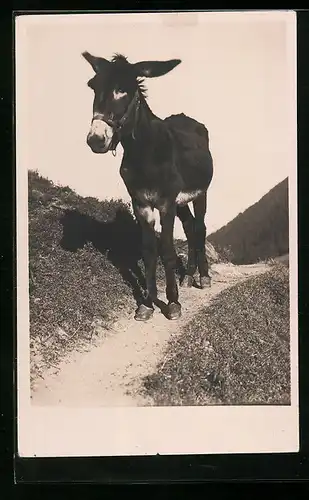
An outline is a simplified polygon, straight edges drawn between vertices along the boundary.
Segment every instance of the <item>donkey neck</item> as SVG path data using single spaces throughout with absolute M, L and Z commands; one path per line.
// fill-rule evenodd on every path
M 136 152 L 139 152 L 139 155 L 146 151 L 146 145 L 152 143 L 152 124 L 154 120 L 160 120 L 152 111 L 149 106 L 144 96 L 140 92 L 140 104 L 135 123 L 131 123 L 131 125 L 123 135 L 121 139 L 121 143 L 124 149 L 125 153 L 131 156 L 135 156 Z

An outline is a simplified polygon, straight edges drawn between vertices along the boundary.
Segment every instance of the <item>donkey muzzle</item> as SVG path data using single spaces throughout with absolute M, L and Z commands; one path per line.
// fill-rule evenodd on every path
M 112 127 L 108 124 L 102 120 L 94 118 L 92 121 L 90 130 L 87 137 L 87 143 L 88 145 L 94 153 L 106 153 L 110 148 L 113 139 L 114 131 Z

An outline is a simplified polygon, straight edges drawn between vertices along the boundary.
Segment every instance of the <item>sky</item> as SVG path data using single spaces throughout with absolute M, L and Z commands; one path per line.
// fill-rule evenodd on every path
M 21 159 L 17 168 L 36 170 L 56 183 L 69 186 L 82 196 L 94 196 L 100 199 L 115 198 L 130 199 L 119 173 L 123 149 L 119 145 L 115 159 L 111 154 L 95 155 L 85 143 L 92 115 L 93 92 L 87 86 L 87 80 L 93 76 L 93 70 L 80 54 L 85 50 L 97 56 L 109 58 L 116 52 L 125 54 L 130 61 L 179 59 L 183 62 L 166 76 L 146 80 L 149 106 L 161 119 L 169 115 L 182 112 L 205 124 L 209 132 L 211 150 L 214 162 L 214 177 L 208 193 L 208 209 L 205 220 L 208 234 L 220 228 L 259 199 L 270 189 L 286 177 L 294 166 L 293 143 L 296 128 L 294 72 L 290 70 L 294 55 L 290 34 L 290 26 L 294 19 L 291 12 L 245 13 L 192 13 L 179 14 L 156 13 L 138 14 L 44 15 L 21 16 L 17 21 L 16 58 L 16 86 L 17 146 Z M 185 237 L 178 220 L 175 225 L 175 237 Z

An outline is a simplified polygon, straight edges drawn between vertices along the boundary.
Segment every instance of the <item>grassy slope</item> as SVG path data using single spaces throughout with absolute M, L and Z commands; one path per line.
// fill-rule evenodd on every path
M 145 391 L 152 396 L 156 405 L 248 404 L 289 404 L 290 380 L 289 341 L 289 275 L 287 266 L 276 264 L 265 274 L 252 278 L 221 293 L 208 308 L 201 312 L 184 330 L 181 334 L 170 341 L 164 361 L 159 365 L 156 373 L 147 377 L 144 381 Z
M 125 282 L 118 269 L 109 259 L 109 242 L 103 241 L 101 250 L 95 247 L 96 241 L 86 241 L 73 251 L 65 250 L 61 245 L 64 227 L 61 221 L 67 210 L 56 208 L 56 205 L 64 206 L 88 217 L 85 223 L 90 227 L 92 222 L 98 221 L 98 227 L 93 229 L 96 234 L 114 220 L 117 210 L 123 210 L 129 214 L 127 205 L 118 200 L 100 202 L 94 198 L 83 198 L 74 193 L 70 188 L 54 186 L 51 182 L 30 171 L 29 176 L 29 238 L 30 298 L 30 327 L 32 362 L 32 374 L 38 374 L 47 367 L 56 363 L 64 352 L 74 348 L 84 341 L 88 341 L 100 328 L 107 328 L 111 320 L 123 310 L 135 306 L 131 287 Z M 134 219 L 129 216 L 126 226 L 126 231 L 120 232 L 118 226 L 114 228 L 113 244 L 126 245 L 127 252 L 135 252 L 136 247 L 121 240 L 122 233 L 126 239 L 129 230 L 135 231 Z M 67 218 L 67 227 L 70 238 L 74 240 L 74 234 L 70 234 L 70 217 Z M 75 229 L 72 220 L 71 229 Z M 111 240 L 112 230 L 108 235 Z

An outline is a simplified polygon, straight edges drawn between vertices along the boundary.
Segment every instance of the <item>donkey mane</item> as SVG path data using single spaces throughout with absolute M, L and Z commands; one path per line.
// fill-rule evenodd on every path
M 122 54 L 118 53 L 115 53 L 112 57 L 110 61 L 110 62 L 115 63 L 129 64 L 128 59 L 127 57 Z
M 130 67 L 131 65 L 128 60 L 128 58 L 124 55 L 119 53 L 115 53 L 110 60 L 110 62 L 116 65 L 120 70 L 123 69 L 124 71 Z M 136 80 L 137 86 L 142 96 L 146 99 L 147 99 L 147 89 L 144 83 L 144 79 L 137 76 L 136 75 Z

